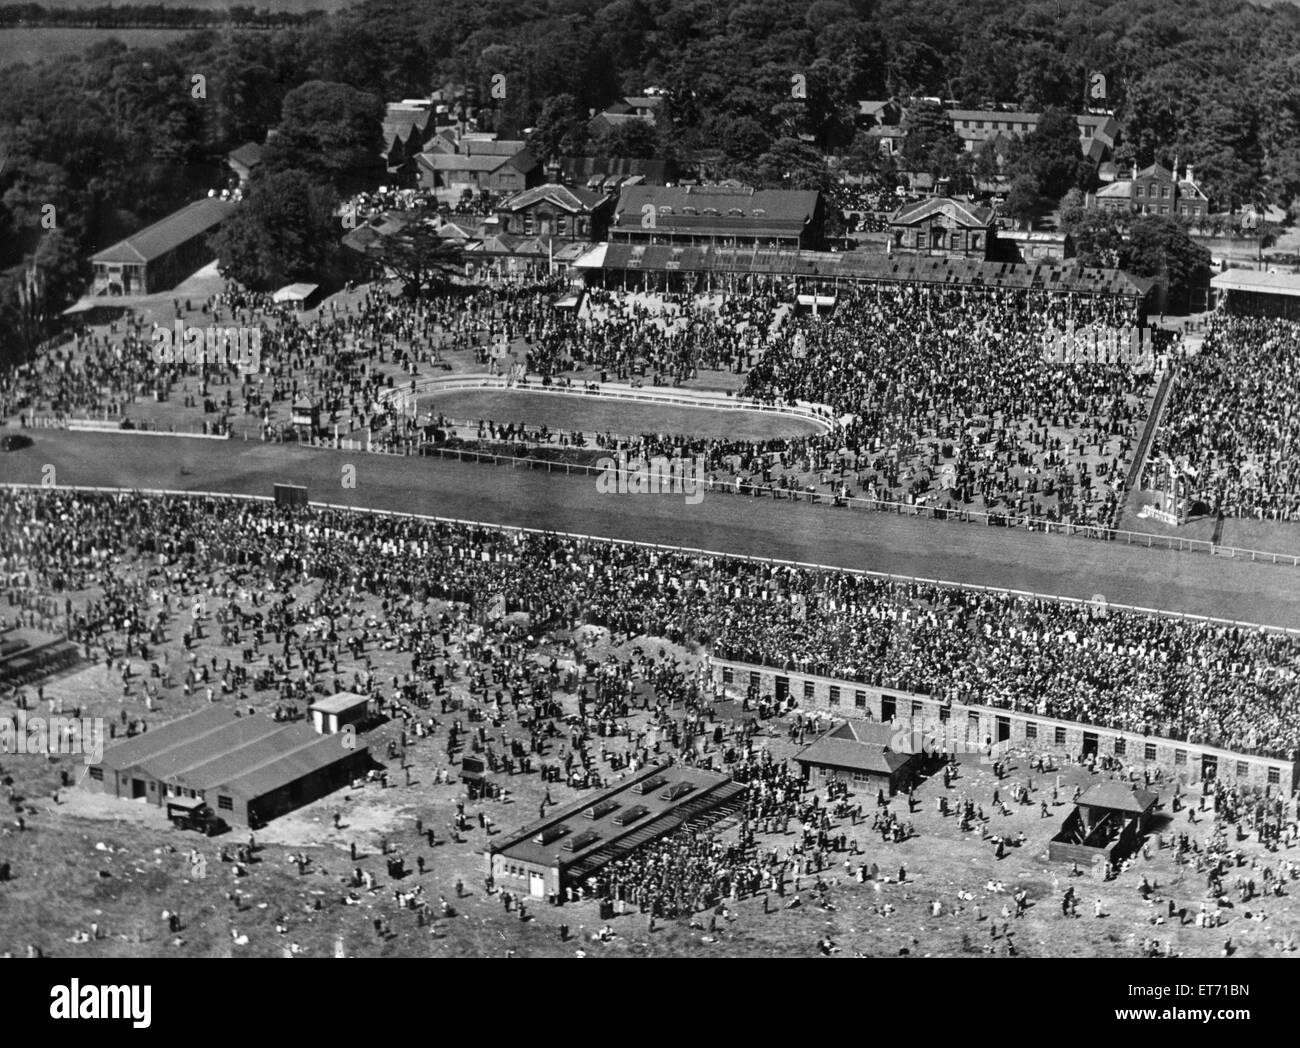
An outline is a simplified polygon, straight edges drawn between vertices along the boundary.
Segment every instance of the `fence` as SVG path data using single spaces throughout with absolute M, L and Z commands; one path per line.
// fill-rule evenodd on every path
M 92 432 L 149 436 L 179 437 L 183 438 L 225 440 L 230 439 L 230 433 L 220 434 L 168 429 L 145 428 L 148 423 L 135 423 L 129 428 L 123 428 L 119 423 L 109 419 L 82 418 L 55 416 L 33 416 L 26 419 L 22 428 L 39 429 L 59 429 L 75 432 Z
M 674 392 L 671 387 L 635 387 L 605 384 L 594 388 L 557 387 L 538 384 L 511 384 L 503 377 L 479 376 L 434 376 L 385 390 L 380 398 L 386 401 L 399 400 L 408 397 L 467 389 L 490 389 L 557 396 L 596 397 L 645 403 L 664 404 L 713 410 L 740 410 L 791 416 L 816 424 L 823 430 L 830 430 L 833 413 L 829 407 L 817 404 L 803 405 L 795 404 L 771 405 L 722 394 L 706 395 L 695 393 Z
M 737 553 L 522 526 L 498 524 L 466 519 L 317 501 L 309 501 L 311 508 L 489 529 L 514 534 L 533 534 L 670 552 L 683 555 L 713 557 L 813 571 L 830 572 L 896 582 L 934 586 L 1067 604 L 1094 606 L 1093 600 L 969 583 Z M 9 490 L 70 491 L 100 494 L 273 502 L 273 496 L 167 489 L 144 489 L 75 485 L 46 486 L 35 484 L 9 482 L 0 484 L 0 488 Z M 1300 637 L 1300 629 L 1117 603 L 1106 602 L 1105 609 L 1171 618 L 1189 622 L 1218 626 L 1230 626 Z

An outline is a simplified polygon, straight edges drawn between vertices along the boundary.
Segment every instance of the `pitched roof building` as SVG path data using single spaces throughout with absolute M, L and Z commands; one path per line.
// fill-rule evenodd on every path
M 212 253 L 206 248 L 206 238 L 234 213 L 237 203 L 215 197 L 207 197 L 191 203 L 155 223 L 91 256 L 94 272 L 91 294 L 142 295 L 165 291 L 212 259 Z
M 633 186 L 621 190 L 609 236 L 612 242 L 691 245 L 714 244 L 737 246 L 816 247 L 821 242 L 824 207 L 820 192 L 797 190 L 757 190 L 751 187 L 706 185 L 673 187 Z
M 231 824 L 254 826 L 325 795 L 346 783 L 369 766 L 368 749 L 350 737 L 318 734 L 302 723 L 285 724 L 257 714 L 240 717 L 224 706 L 212 705 L 105 748 L 102 763 L 88 768 L 81 786 L 121 798 L 143 799 L 162 807 L 172 797 L 202 799 L 217 815 Z
M 1122 212 L 1185 218 L 1195 220 L 1204 218 L 1209 210 L 1209 198 L 1194 181 L 1192 167 L 1188 165 L 1184 179 L 1177 178 L 1175 172 L 1154 163 L 1139 171 L 1135 164 L 1128 179 L 1118 179 L 1089 196 L 1089 204 L 1097 209 Z
M 583 188 L 549 183 L 514 194 L 502 201 L 498 208 L 503 232 L 530 237 L 535 235 L 570 240 L 596 241 L 604 238 L 615 201 L 613 196 Z
M 992 209 L 948 197 L 933 197 L 900 207 L 888 220 L 892 247 L 899 252 L 981 260 L 991 257 L 997 237 Z
M 805 778 L 812 780 L 847 780 L 862 784 L 865 788 L 885 790 L 890 794 L 906 789 L 915 775 L 919 774 L 923 757 L 913 752 L 899 753 L 890 748 L 895 731 L 891 726 L 880 722 L 846 721 L 797 753 L 794 758 L 800 765 Z

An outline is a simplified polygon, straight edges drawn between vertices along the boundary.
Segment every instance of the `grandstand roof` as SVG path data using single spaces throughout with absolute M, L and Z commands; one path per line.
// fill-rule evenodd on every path
M 746 247 L 647 245 L 610 242 L 577 262 L 579 268 L 642 271 L 706 271 L 798 276 L 853 281 L 907 282 L 1010 289 L 1038 289 L 1086 294 L 1107 294 L 1141 298 L 1149 292 L 1155 281 L 1118 270 L 1045 263 L 1032 265 L 862 251 L 834 252 Z
M 1239 269 L 1232 269 L 1212 277 L 1211 286 L 1218 290 L 1231 291 L 1240 291 L 1287 296 L 1300 296 L 1300 274 L 1289 272 L 1269 272 Z
M 213 228 L 231 215 L 237 206 L 234 202 L 212 197 L 205 197 L 182 208 L 168 216 L 92 256 L 92 262 L 133 263 L 147 262 L 157 259 Z
M 712 229 L 732 231 L 741 230 L 752 235 L 800 233 L 816 213 L 819 197 L 818 191 L 786 190 L 758 190 L 748 187 L 698 186 L 669 187 L 639 185 L 622 188 L 615 216 L 615 228 L 642 229 L 643 207 L 649 205 L 656 209 L 656 229 L 663 231 L 679 230 L 702 233 Z

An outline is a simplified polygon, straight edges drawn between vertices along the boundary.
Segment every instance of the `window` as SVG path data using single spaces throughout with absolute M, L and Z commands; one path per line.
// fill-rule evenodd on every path
M 951 713 L 950 707 L 946 706 L 939 706 L 939 718 L 940 722 L 945 724 L 949 721 Z
M 1123 756 L 1126 752 L 1126 741 L 1123 737 L 1114 739 L 1114 749 L 1113 751 L 1116 756 Z
M 829 691 L 829 704 L 836 706 L 840 704 L 840 686 L 830 686 Z
M 1274 767 L 1269 767 L 1267 770 L 1267 782 L 1271 785 L 1276 785 L 1280 784 L 1280 768 Z
M 1161 187 L 1161 191 L 1160 195 L 1162 199 L 1168 199 L 1170 196 L 1170 187 L 1166 186 Z
M 803 695 L 805 699 L 810 700 L 815 697 L 815 687 L 813 681 L 805 681 L 803 685 Z
M 978 727 L 979 723 L 979 715 L 975 712 L 968 712 L 968 724 L 973 727 Z
M 156 792 L 156 783 L 151 781 L 148 784 L 148 792 L 152 793 Z
M 1062 727 L 1055 727 L 1054 740 L 1055 745 L 1066 745 L 1066 729 Z
M 855 708 L 861 709 L 865 709 L 867 705 L 867 699 L 865 691 L 859 690 L 854 691 L 854 702 Z
M 1027 740 L 1036 740 L 1038 736 L 1038 725 L 1034 722 L 1026 722 L 1025 727 L 1025 735 Z
M 867 773 L 859 770 L 852 771 L 852 780 L 856 782 L 864 782 L 868 781 L 869 777 Z
M 233 802 L 231 797 L 227 796 L 219 795 L 217 799 L 217 803 L 218 809 L 230 811 L 233 810 Z
M 1140 184 L 1135 187 L 1135 195 L 1140 198 L 1144 196 L 1144 187 Z
M 1249 772 L 1249 763 L 1240 761 L 1236 763 L 1236 773 L 1237 777 L 1242 778 L 1248 776 Z
M 761 674 L 757 671 L 750 671 L 750 685 L 756 688 L 761 685 Z
M 1144 749 L 1144 759 L 1148 761 L 1154 761 L 1157 757 L 1157 751 L 1155 743 L 1146 743 Z
M 723 667 L 722 674 L 723 682 L 729 684 L 734 682 L 734 670 L 730 667 Z
M 1187 751 L 1181 749 L 1175 750 L 1175 765 L 1186 765 L 1187 761 Z
M 97 781 L 103 781 L 103 771 L 102 767 L 96 766 L 91 766 L 89 770 L 90 778 Z

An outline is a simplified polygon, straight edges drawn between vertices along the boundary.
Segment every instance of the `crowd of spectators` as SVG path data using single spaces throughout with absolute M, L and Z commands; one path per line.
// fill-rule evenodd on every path
M 508 611 L 526 613 L 534 631 L 598 625 L 621 637 L 652 636 L 683 644 L 699 644 L 721 657 L 1118 729 L 1285 757 L 1295 749 L 1300 641 L 1282 632 L 1109 609 L 1105 615 L 1087 605 L 741 559 L 473 526 L 340 511 L 291 512 L 253 501 L 43 492 L 7 493 L 0 567 L 9 589 L 55 597 L 92 589 L 96 598 L 77 612 L 70 631 L 83 642 L 110 623 L 136 622 L 143 641 L 150 615 L 140 586 L 115 565 L 143 557 L 158 559 L 200 588 L 218 564 L 248 572 L 272 586 L 319 580 L 324 599 L 365 592 L 387 600 L 393 621 L 375 624 L 376 632 L 402 638 L 427 597 L 480 605 L 499 597 Z M 297 606 L 296 622 L 319 619 L 319 609 Z
M 1272 521 L 1300 521 L 1300 410 L 1297 406 L 1297 392 L 1300 388 L 1300 325 L 1293 321 L 1215 314 L 1199 353 L 1188 358 L 1179 369 L 1148 459 L 1144 487 L 1167 489 L 1167 461 L 1172 461 L 1185 480 L 1187 498 L 1203 512 Z

